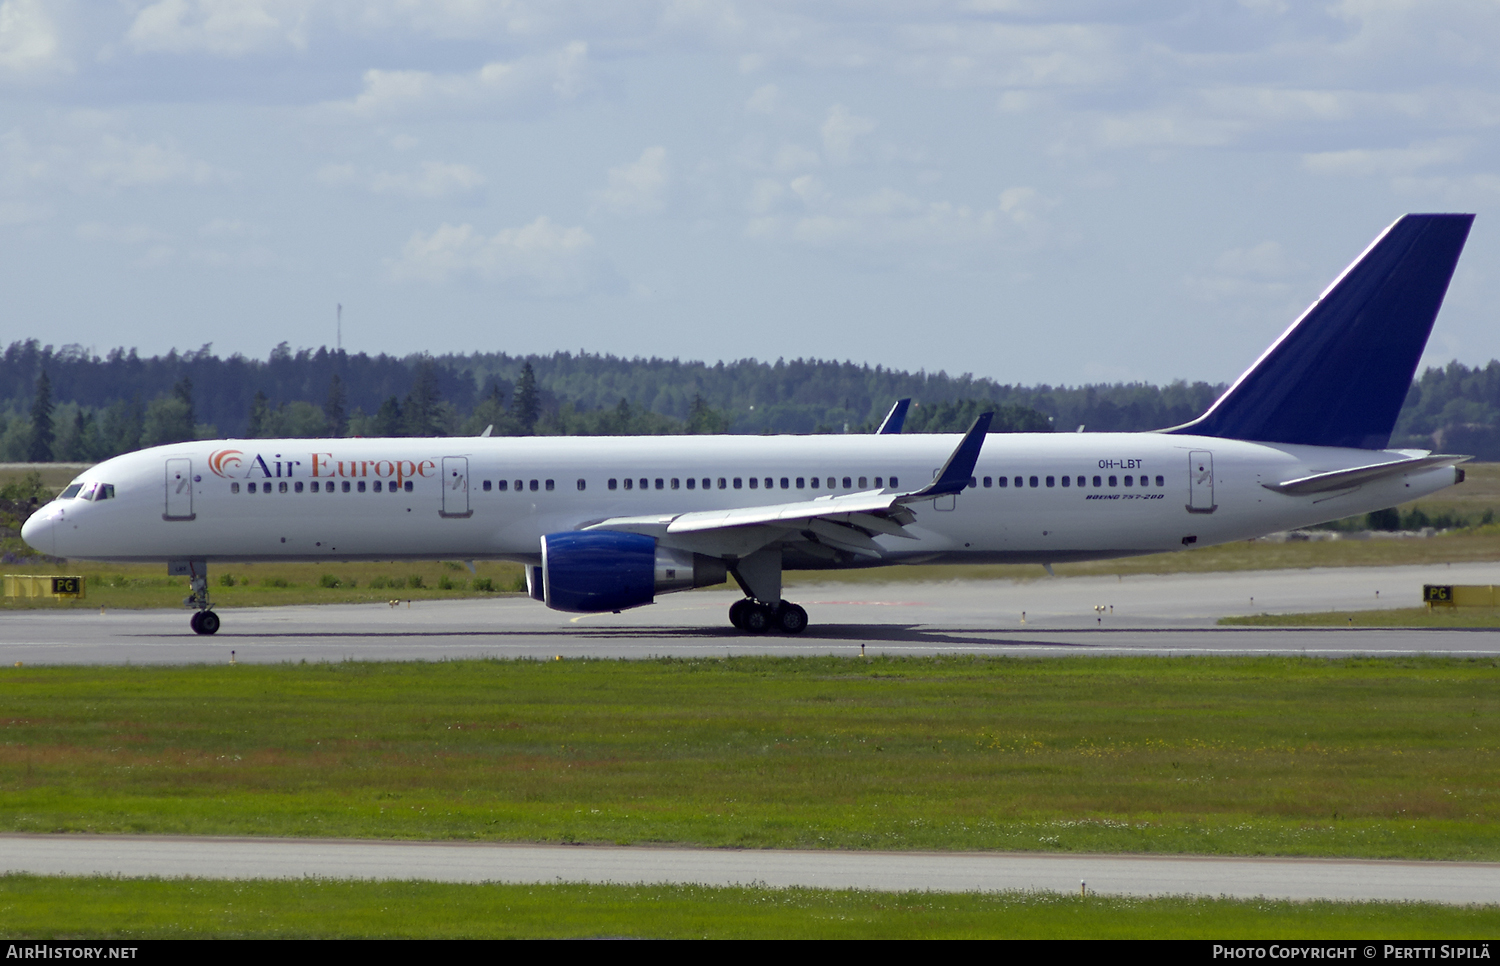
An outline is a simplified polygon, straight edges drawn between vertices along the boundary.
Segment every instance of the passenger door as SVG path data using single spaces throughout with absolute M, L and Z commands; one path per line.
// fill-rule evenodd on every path
M 193 520 L 195 516 L 193 509 L 193 482 L 191 460 L 186 458 L 175 458 L 166 460 L 165 503 L 164 520 Z
M 1190 460 L 1190 498 L 1187 508 L 1189 512 L 1202 513 L 1210 513 L 1215 511 L 1212 454 L 1208 451 L 1193 451 L 1189 454 Z
M 441 516 L 447 518 L 463 518 L 471 516 L 469 501 L 468 463 L 466 457 L 443 457 L 442 462 L 442 475 L 443 487 Z

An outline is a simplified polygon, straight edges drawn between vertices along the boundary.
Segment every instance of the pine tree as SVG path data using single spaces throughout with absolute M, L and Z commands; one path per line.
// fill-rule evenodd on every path
M 394 396 L 389 396 L 380 406 L 373 419 L 373 430 L 376 436 L 384 437 L 399 436 L 403 435 L 403 421 L 401 408 L 398 399 Z
M 324 405 L 324 412 L 327 423 L 329 436 L 337 438 L 344 436 L 348 430 L 348 419 L 345 408 L 346 395 L 341 378 L 336 373 L 331 376 L 327 398 Z
M 27 457 L 32 462 L 50 462 L 54 459 L 52 449 L 55 436 L 52 425 L 51 385 L 47 372 L 43 370 L 36 382 L 36 396 L 31 412 L 32 433 Z
M 173 389 L 173 394 L 175 398 L 181 401 L 186 405 L 187 419 L 189 426 L 196 427 L 196 416 L 193 398 L 193 385 L 190 377 L 184 375 L 182 379 L 176 383 Z
M 441 395 L 438 385 L 436 367 L 430 359 L 419 364 L 416 379 L 406 399 L 405 416 L 407 435 L 429 437 L 442 435 L 444 428 L 442 424 Z
M 540 403 L 535 374 L 529 360 L 524 365 L 513 396 L 513 411 L 520 426 L 522 435 L 534 435 L 536 424 L 540 414 Z
M 252 400 L 248 418 L 247 438 L 261 438 L 266 430 L 269 416 L 269 406 L 268 399 L 263 391 L 257 390 Z

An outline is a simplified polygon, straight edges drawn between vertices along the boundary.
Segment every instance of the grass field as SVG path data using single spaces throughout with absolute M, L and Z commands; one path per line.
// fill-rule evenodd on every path
M 1500 707 L 1500 662 L 1492 660 L 1114 659 L 1017 660 L 961 657 L 926 660 L 821 658 L 652 661 L 361 663 L 266 666 L 1 668 L 0 827 L 7 830 L 387 837 L 768 847 L 1029 850 L 1500 859 L 1500 750 L 1494 726 Z
M 1486 939 L 1500 933 L 1500 906 L 1458 907 L 1411 903 L 1299 902 L 1172 897 L 1141 899 L 1030 893 L 966 894 L 681 886 L 520 885 L 304 880 L 230 882 L 217 880 L 76 878 L 0 875 L 0 935 L 9 938 L 568 938 L 579 937 L 700 938 L 1062 938 L 1297 939 L 1301 938 Z
M 1337 611 L 1291 614 L 1267 614 L 1225 617 L 1217 621 L 1218 625 L 1237 626 L 1310 627 L 1385 627 L 1466 629 L 1500 627 L 1500 608 L 1479 607 L 1437 608 L 1414 607 L 1397 609 L 1358 611 Z

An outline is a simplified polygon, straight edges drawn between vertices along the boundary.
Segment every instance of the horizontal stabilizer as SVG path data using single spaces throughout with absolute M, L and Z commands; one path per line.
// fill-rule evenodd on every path
M 1408 214 L 1391 225 L 1199 419 L 1164 432 L 1264 442 L 1367 449 L 1385 449 L 1474 219 L 1470 214 Z
M 1375 480 L 1440 466 L 1452 466 L 1469 460 L 1474 457 L 1458 455 L 1431 455 L 1423 457 L 1394 461 L 1317 474 L 1273 484 L 1262 484 L 1267 490 L 1290 495 L 1304 495 L 1349 488 Z

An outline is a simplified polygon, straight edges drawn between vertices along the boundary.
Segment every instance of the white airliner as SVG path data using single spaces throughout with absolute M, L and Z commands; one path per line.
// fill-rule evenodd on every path
M 735 580 L 747 596 L 730 607 L 730 620 L 744 631 L 799 633 L 808 624 L 805 609 L 782 598 L 782 570 L 973 562 L 1050 564 L 1203 547 L 1386 508 L 1462 482 L 1464 457 L 1385 448 L 1474 216 L 1408 214 L 1389 227 L 1202 416 L 1187 425 L 1146 433 L 988 435 L 989 413 L 963 435 L 899 435 L 905 400 L 876 435 L 326 439 L 251 439 L 171 444 L 116 457 L 90 468 L 24 525 L 23 538 L 42 553 L 82 559 L 166 562 L 170 573 L 191 576 L 192 629 L 210 635 L 221 626 L 207 594 L 210 563 L 376 559 L 501 559 L 524 563 L 532 596 L 563 612 L 613 612 L 653 602 L 655 595 Z

